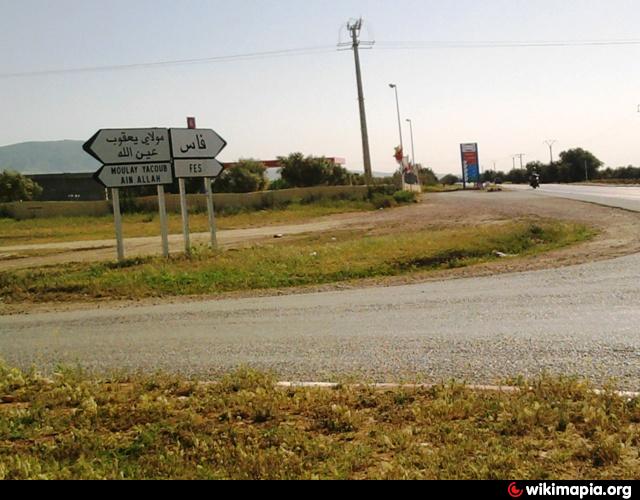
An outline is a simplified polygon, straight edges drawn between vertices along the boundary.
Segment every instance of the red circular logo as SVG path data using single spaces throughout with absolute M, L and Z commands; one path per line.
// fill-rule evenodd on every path
M 513 498 L 519 498 L 523 495 L 524 491 L 519 489 L 518 488 L 516 482 L 514 482 L 509 485 L 508 490 L 509 495 Z

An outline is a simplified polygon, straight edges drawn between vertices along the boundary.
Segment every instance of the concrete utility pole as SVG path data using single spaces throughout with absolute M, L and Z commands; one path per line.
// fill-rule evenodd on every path
M 514 166 L 515 164 L 515 158 L 519 158 L 520 162 L 520 168 L 523 169 L 524 169 L 523 158 L 527 155 L 525 154 L 516 154 L 514 158 Z
M 545 143 L 549 148 L 550 150 L 550 164 L 554 164 L 553 147 L 557 142 L 557 140 L 549 140 L 545 141 Z
M 369 143 L 365 104 L 359 52 L 359 48 L 361 44 L 360 39 L 360 33 L 362 28 L 363 20 L 359 19 L 348 23 L 347 27 L 351 34 L 352 45 L 351 46 L 354 52 L 358 93 L 360 114 L 363 151 L 364 162 L 365 178 L 367 184 L 372 184 L 373 178 Z
M 586 182 L 589 182 L 589 180 L 588 163 L 586 159 L 585 162 L 585 176 Z

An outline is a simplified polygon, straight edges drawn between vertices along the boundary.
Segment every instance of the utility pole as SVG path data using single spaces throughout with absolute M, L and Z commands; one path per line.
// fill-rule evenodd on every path
M 354 53 L 358 93 L 361 127 L 365 176 L 365 180 L 368 185 L 372 183 L 373 179 L 368 133 L 365 105 L 365 101 L 363 89 L 359 51 L 360 45 L 364 43 L 371 46 L 373 42 L 360 42 L 360 34 L 363 22 L 362 17 L 360 19 L 348 22 L 347 27 L 351 35 L 351 47 Z
M 513 170 L 517 169 L 516 168 L 516 164 L 515 162 L 516 160 L 516 156 L 512 156 L 513 166 Z
M 550 150 L 550 164 L 551 166 L 554 162 L 553 150 L 553 146 L 557 143 L 557 140 L 548 140 L 544 143 L 548 146 Z
M 520 168 L 523 169 L 524 169 L 523 158 L 527 155 L 525 154 L 516 154 L 514 158 L 514 166 L 515 164 L 515 158 L 519 158 L 520 162 Z
M 588 162 L 587 161 L 585 158 L 585 176 L 586 182 L 589 182 Z

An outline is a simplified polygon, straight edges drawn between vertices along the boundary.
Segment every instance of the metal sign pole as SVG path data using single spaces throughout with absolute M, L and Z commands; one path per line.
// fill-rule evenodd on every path
M 182 216 L 183 230 L 185 249 L 185 253 L 190 254 L 191 252 L 190 236 L 189 223 L 189 219 L 187 199 L 186 192 L 185 179 L 181 178 L 179 180 L 180 199 Z
M 117 255 L 118 261 L 122 262 L 125 258 L 123 238 L 122 220 L 120 207 L 119 192 L 117 188 L 112 188 L 112 198 L 114 217 L 116 235 L 117 249 Z
M 157 185 L 158 196 L 158 200 L 160 220 L 162 243 L 162 249 L 164 258 L 169 258 L 169 247 L 168 228 L 166 206 L 164 185 Z
M 212 184 L 212 178 L 204 178 L 205 189 L 206 193 L 207 201 L 209 224 L 210 231 L 211 237 L 211 245 L 213 249 L 216 249 L 218 245 L 217 242 L 217 234 L 215 216 L 213 195 Z

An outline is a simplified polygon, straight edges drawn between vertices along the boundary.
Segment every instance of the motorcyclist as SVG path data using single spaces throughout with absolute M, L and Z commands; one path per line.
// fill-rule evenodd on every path
M 540 174 L 535 171 L 531 174 L 530 179 L 530 186 L 534 189 L 536 189 L 540 187 Z

